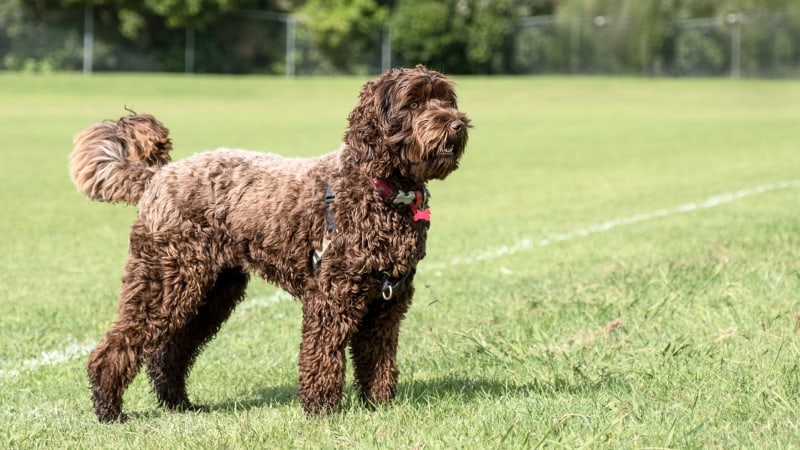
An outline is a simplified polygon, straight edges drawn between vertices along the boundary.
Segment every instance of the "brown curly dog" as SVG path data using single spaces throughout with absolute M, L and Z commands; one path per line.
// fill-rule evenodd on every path
M 124 273 L 116 320 L 89 357 L 88 370 L 95 412 L 101 421 L 126 420 L 121 410 L 124 392 L 144 362 L 159 403 L 172 410 L 196 409 L 186 394 L 186 377 L 202 348 L 211 339 L 244 296 L 250 271 L 281 287 L 302 302 L 303 319 L 299 361 L 299 393 L 304 410 L 318 415 L 338 407 L 345 377 L 345 348 L 349 345 L 360 395 L 368 402 L 381 403 L 394 398 L 398 376 L 396 354 L 400 324 L 412 300 L 415 269 L 424 254 L 429 220 L 427 180 L 444 178 L 457 168 L 467 142 L 469 119 L 457 107 L 453 84 L 441 74 L 418 65 L 415 69 L 393 69 L 363 86 L 340 150 L 317 158 L 302 159 L 234 150 L 217 150 L 170 163 L 168 130 L 151 115 L 131 115 L 94 125 L 77 135 L 68 168 L 77 188 L 93 200 L 138 204 L 139 213 L 130 233 L 129 256 Z

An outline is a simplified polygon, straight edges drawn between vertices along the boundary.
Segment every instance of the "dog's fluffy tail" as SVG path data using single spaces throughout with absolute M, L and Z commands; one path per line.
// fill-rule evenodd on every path
M 159 169 L 170 161 L 171 141 L 168 136 L 169 130 L 159 121 L 149 114 L 132 114 L 115 121 L 103 121 L 88 128 L 77 135 L 74 141 L 74 148 L 69 157 L 69 171 L 72 180 L 79 190 L 93 200 L 137 204 L 148 182 Z

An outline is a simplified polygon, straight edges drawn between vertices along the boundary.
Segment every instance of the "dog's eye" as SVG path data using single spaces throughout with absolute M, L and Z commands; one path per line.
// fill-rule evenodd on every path
M 419 103 L 414 102 L 409 105 L 410 110 L 411 109 L 417 109 L 419 105 L 417 104 Z

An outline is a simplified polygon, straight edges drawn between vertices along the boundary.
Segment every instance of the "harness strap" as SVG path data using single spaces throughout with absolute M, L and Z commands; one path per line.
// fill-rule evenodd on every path
M 335 195 L 331 186 L 328 186 L 326 190 L 324 201 L 325 207 L 326 229 L 325 234 L 323 237 L 322 246 L 321 250 L 314 249 L 312 260 L 313 267 L 315 271 L 318 269 L 322 262 L 322 257 L 329 246 L 331 242 L 331 237 L 335 227 L 335 221 L 332 206 L 335 199 Z
M 324 202 L 326 210 L 326 221 L 327 225 L 326 229 L 329 233 L 333 231 L 335 227 L 335 223 L 332 209 L 331 207 L 335 199 L 335 195 L 331 186 L 327 186 Z

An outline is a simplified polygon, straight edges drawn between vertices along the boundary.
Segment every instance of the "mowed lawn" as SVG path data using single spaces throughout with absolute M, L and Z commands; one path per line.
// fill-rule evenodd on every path
M 155 114 L 171 129 L 177 158 L 223 146 L 309 157 L 336 149 L 364 78 L 187 77 L 180 75 L 0 75 L 0 448 L 798 448 L 800 439 L 800 81 L 570 78 L 456 78 L 461 107 L 475 124 L 461 168 L 445 181 L 432 181 L 432 222 L 427 257 L 419 267 L 415 300 L 401 331 L 399 358 L 401 377 L 396 402 L 373 409 L 360 404 L 349 374 L 342 410 L 321 419 L 305 416 L 295 395 L 301 306 L 258 279 L 251 283 L 247 298 L 200 357 L 188 382 L 191 399 L 210 408 L 207 413 L 169 413 L 159 409 L 142 373 L 126 393 L 124 409 L 133 419 L 127 424 L 100 425 L 93 414 L 85 371 L 86 354 L 112 321 L 135 208 L 90 202 L 71 186 L 66 168 L 73 135 L 91 123 L 125 114 L 125 108 Z

